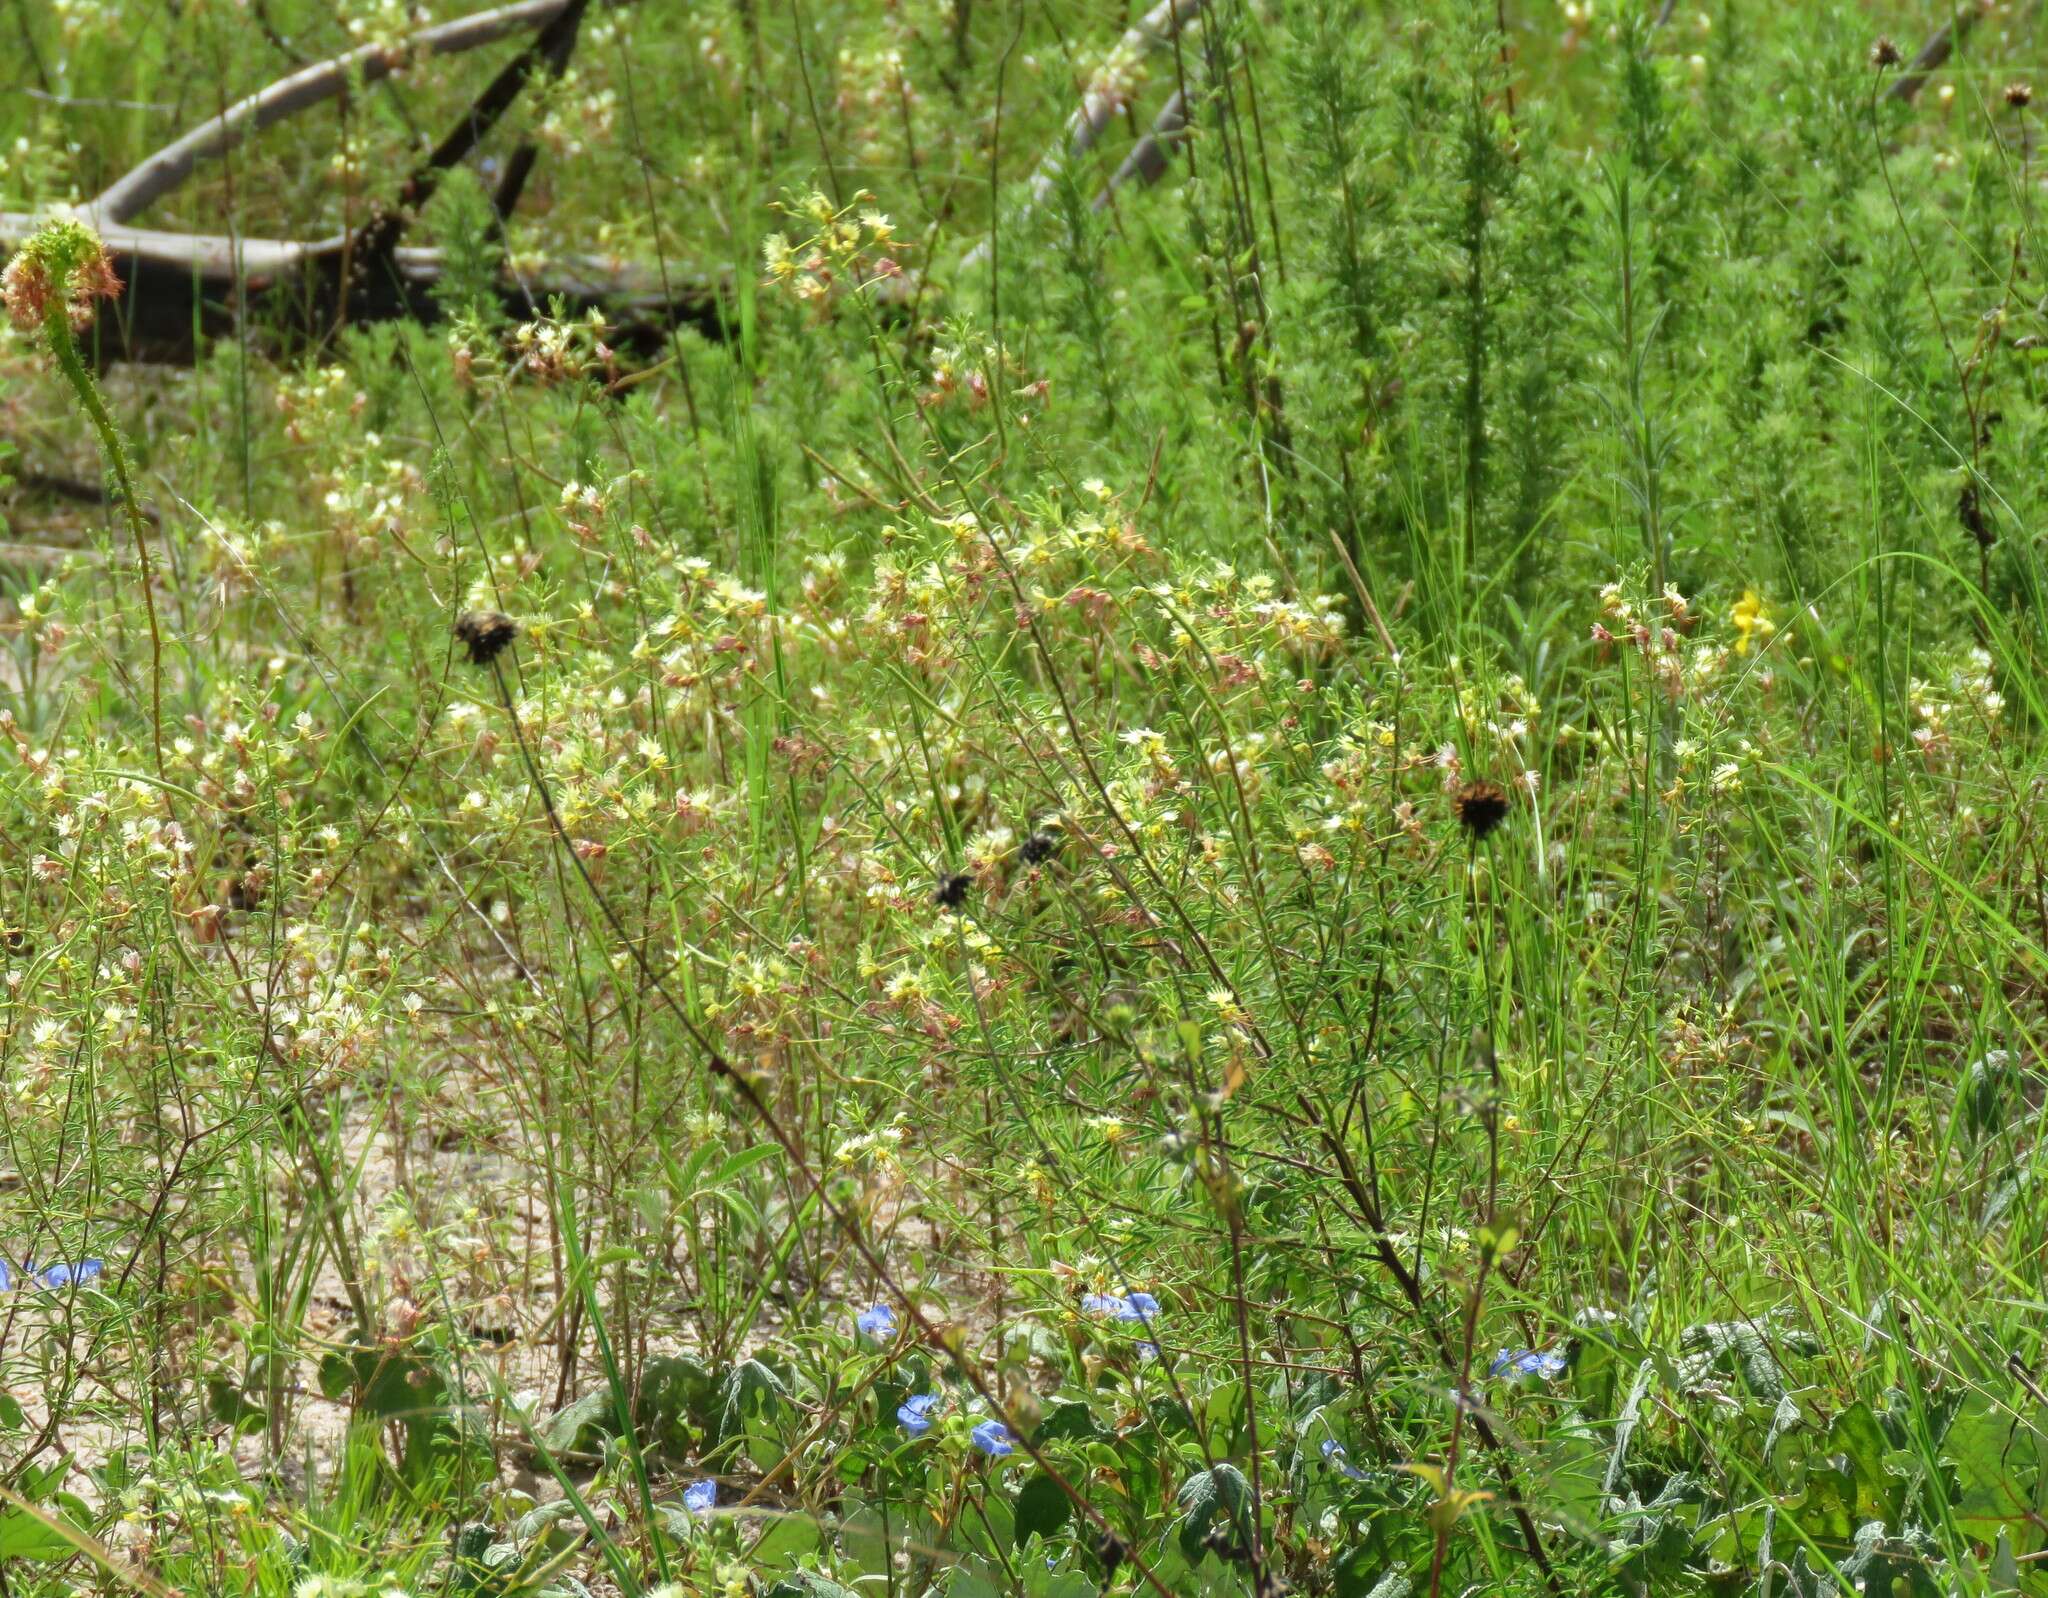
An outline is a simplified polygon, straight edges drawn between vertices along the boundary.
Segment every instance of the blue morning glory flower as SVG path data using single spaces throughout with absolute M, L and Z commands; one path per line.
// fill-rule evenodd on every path
M 932 1411 L 942 1402 L 939 1394 L 919 1394 L 907 1398 L 897 1411 L 897 1418 L 907 1433 L 914 1438 L 923 1436 L 933 1426 Z
M 1081 1307 L 1084 1313 L 1115 1316 L 1120 1319 L 1127 1318 L 1128 1302 L 1120 1296 L 1091 1293 L 1083 1298 Z
M 856 1327 L 861 1334 L 878 1341 L 893 1336 L 897 1329 L 897 1318 L 893 1310 L 886 1304 L 876 1303 L 856 1317 Z
M 971 1433 L 971 1439 L 975 1447 L 983 1453 L 992 1457 L 1007 1456 L 1015 1451 L 1007 1426 L 999 1420 L 990 1420 L 977 1425 Z
M 1124 1307 L 1116 1312 L 1116 1318 L 1121 1321 L 1146 1321 L 1159 1319 L 1159 1301 L 1149 1293 L 1133 1293 L 1124 1300 Z
M 1156 1341 L 1142 1340 L 1137 1345 L 1140 1362 L 1152 1362 L 1162 1357 L 1162 1350 Z
M 705 1514 L 715 1507 L 717 1498 L 717 1485 L 715 1480 L 707 1478 L 694 1483 L 684 1490 L 683 1497 L 684 1508 L 693 1516 Z
M 1568 1364 L 1568 1356 L 1562 1351 L 1508 1350 L 1499 1350 L 1489 1368 L 1489 1375 L 1496 1377 L 1506 1374 L 1519 1377 L 1532 1375 L 1550 1381 L 1564 1373 Z
M 10 1290 L 12 1286 L 12 1275 L 7 1262 L 4 1257 L 0 1257 L 0 1293 Z
M 1326 1438 L 1321 1442 L 1320 1449 L 1323 1460 L 1334 1470 L 1352 1480 L 1367 1480 L 1367 1473 L 1350 1462 L 1345 1446 L 1333 1438 Z

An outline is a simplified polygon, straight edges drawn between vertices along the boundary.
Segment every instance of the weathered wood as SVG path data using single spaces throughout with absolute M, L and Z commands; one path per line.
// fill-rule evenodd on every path
M 375 43 L 302 69 L 233 105 L 150 156 L 103 190 L 88 207 L 107 224 L 130 222 L 156 200 L 178 187 L 203 160 L 217 157 L 260 130 L 341 93 L 353 83 L 369 83 L 388 77 L 420 54 L 453 54 L 477 48 L 523 30 L 545 26 L 566 9 L 571 0 L 518 0 L 514 3 L 418 31 L 395 48 Z
M 1027 214 L 1038 207 L 1051 192 L 1061 169 L 1081 160 L 1093 148 L 1109 124 L 1128 103 L 1128 95 L 1117 74 L 1132 69 L 1195 22 L 1204 12 L 1207 0 L 1160 0 L 1124 34 L 1065 126 L 1061 147 L 1043 157 L 1031 178 L 1024 209 Z M 988 260 L 990 241 L 982 240 L 964 259 L 961 270 L 972 270 Z
M 441 276 L 444 257 L 439 249 L 397 246 L 382 265 L 340 234 L 314 241 L 176 233 L 104 222 L 88 208 L 77 214 L 99 231 L 124 286 L 119 298 L 104 307 L 86 344 L 102 363 L 119 360 L 188 365 L 207 342 L 247 333 L 258 348 L 278 354 L 321 342 L 346 321 L 371 322 L 411 316 L 429 324 L 440 317 L 431 289 Z M 675 283 L 672 296 L 664 292 L 659 273 L 597 258 L 569 258 L 499 282 L 506 311 L 522 318 L 557 296 L 577 315 L 597 308 L 616 329 L 615 348 L 658 353 L 675 324 L 694 325 L 711 337 L 721 330 L 718 289 L 703 282 Z M 11 252 L 48 218 L 39 214 L 0 211 L 0 256 Z
M 1952 17 L 1932 34 L 1904 70 L 1885 90 L 1885 97 L 1890 100 L 1911 102 L 1917 96 L 1931 74 L 1946 64 L 1954 50 L 1990 8 L 1980 0 L 1959 8 Z
M 233 336 L 275 353 L 318 344 L 343 325 L 405 317 L 432 323 L 441 309 L 432 291 L 442 272 L 441 251 L 401 246 L 402 233 L 445 171 L 470 154 L 538 70 L 558 74 L 570 55 L 588 0 L 523 0 L 415 33 L 398 49 L 370 46 L 301 70 L 242 101 L 148 158 L 76 213 L 102 237 L 124 287 L 120 297 L 102 310 L 89 343 L 97 359 L 186 364 L 211 340 Z M 132 217 L 188 177 L 200 161 L 356 82 L 384 78 L 416 54 L 461 52 L 534 26 L 539 35 L 498 73 L 428 158 L 410 173 L 396 198 L 355 234 L 303 240 L 165 231 L 134 226 Z M 572 313 L 602 312 L 615 348 L 658 350 L 679 321 L 716 333 L 722 325 L 715 290 L 695 283 L 665 292 L 660 275 L 607 261 L 571 259 L 536 273 L 506 273 L 498 286 L 508 312 L 528 317 L 558 298 Z M 0 212 L 0 256 L 19 247 L 49 215 Z M 534 159 L 523 145 L 495 199 L 500 228 Z

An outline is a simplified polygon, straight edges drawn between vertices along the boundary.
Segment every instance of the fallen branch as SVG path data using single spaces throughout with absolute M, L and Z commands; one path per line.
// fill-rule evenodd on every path
M 1031 179 L 1023 210 L 1026 215 L 1044 201 L 1058 179 L 1059 171 L 1085 157 L 1094 147 L 1107 125 L 1131 102 L 1131 75 L 1147 56 L 1170 42 L 1203 12 L 1207 0 L 1160 0 L 1122 36 L 1065 126 L 1063 148 L 1042 158 Z M 970 270 L 987 260 L 991 243 L 984 239 L 965 257 L 962 270 Z
M 441 316 L 431 290 L 443 274 L 444 252 L 434 248 L 397 246 L 380 270 L 363 271 L 359 254 L 351 264 L 348 237 L 340 234 L 315 241 L 181 233 L 106 223 L 88 208 L 77 215 L 99 232 L 124 288 L 97 320 L 95 336 L 81 341 L 99 359 L 188 364 L 206 341 L 253 330 L 260 342 L 283 350 L 325 338 L 341 320 L 372 322 L 410 316 L 431 324 Z M 499 283 L 506 312 L 519 318 L 559 297 L 573 315 L 598 309 L 613 328 L 613 347 L 652 354 L 665 346 L 670 329 L 680 321 L 718 338 L 721 324 L 717 286 L 697 280 L 664 289 L 660 273 L 601 258 L 572 256 Z M 49 219 L 41 213 L 0 212 L 0 257 L 10 253 Z
M 1116 190 L 1132 180 L 1148 185 L 1155 183 L 1164 174 L 1174 148 L 1183 140 L 1188 122 L 1188 112 L 1185 91 L 1176 90 L 1154 120 L 1152 128 L 1131 150 L 1093 202 L 1093 209 L 1099 212 L 1108 206 Z
M 79 211 L 111 253 L 124 291 L 96 325 L 95 357 L 183 364 L 194 359 L 205 340 L 234 334 L 285 347 L 323 340 L 341 325 L 406 317 L 432 323 L 440 310 L 431 291 L 443 272 L 441 251 L 401 247 L 400 235 L 446 171 L 474 151 L 538 70 L 558 76 L 570 56 L 588 0 L 523 0 L 415 33 L 396 47 L 371 45 L 296 72 L 232 107 L 149 157 Z M 203 159 L 218 155 L 265 127 L 360 83 L 388 76 L 420 53 L 450 54 L 472 49 L 530 27 L 538 35 L 499 72 L 427 158 L 407 176 L 397 196 L 356 233 L 301 240 L 173 232 L 134 227 L 132 217 L 183 181 Z M 699 284 L 671 293 L 658 276 L 596 260 L 570 260 L 537 275 L 508 272 L 499 284 L 504 309 L 520 317 L 557 298 L 574 312 L 599 311 L 610 328 L 613 347 L 652 350 L 663 343 L 679 319 L 715 334 L 720 326 L 716 294 Z M 494 199 L 497 232 L 518 198 L 536 152 L 523 144 Z M 0 211 L 0 256 L 18 248 L 48 217 Z
M 1960 9 L 1929 38 L 1901 75 L 1885 89 L 1885 98 L 1895 101 L 1909 102 L 1915 99 L 1931 74 L 1946 64 L 1955 49 L 1990 8 L 1983 0 L 1973 0 L 1972 4 Z
M 569 0 L 560 13 L 501 70 L 427 159 L 408 176 L 396 201 L 359 235 L 358 245 L 372 260 L 390 254 L 411 217 L 431 199 L 443 174 L 458 164 L 481 143 L 517 98 L 538 67 L 544 67 L 549 78 L 559 77 L 573 51 L 588 0 Z
M 234 104 L 149 157 L 104 189 L 88 206 L 104 226 L 128 222 L 184 181 L 202 160 L 218 157 L 255 133 L 310 106 L 339 95 L 355 83 L 371 83 L 389 76 L 419 54 L 451 55 L 480 47 L 517 32 L 550 24 L 571 0 L 519 0 L 514 3 L 418 31 L 394 47 L 375 43 L 303 69 Z

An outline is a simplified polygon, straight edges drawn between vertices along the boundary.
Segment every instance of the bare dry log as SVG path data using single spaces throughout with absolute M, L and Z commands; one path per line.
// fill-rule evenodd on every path
M 1986 0 L 1974 0 L 1958 9 L 1950 19 L 1933 33 L 1900 75 L 1886 88 L 1885 97 L 1890 100 L 1909 102 L 1916 98 L 1930 76 L 1947 63 L 1955 49 L 1990 8 Z
M 91 343 L 98 359 L 188 363 L 208 341 L 233 335 L 275 352 L 319 342 L 347 323 L 409 318 L 431 323 L 440 312 L 433 290 L 443 271 L 441 251 L 404 247 L 399 239 L 443 173 L 471 152 L 537 72 L 559 73 L 568 60 L 588 0 L 522 0 L 413 34 L 398 47 L 369 46 L 301 70 L 240 102 L 145 160 L 77 213 L 101 234 L 124 288 L 96 323 Z M 432 153 L 408 175 L 397 196 L 358 232 L 305 240 L 163 231 L 134 226 L 132 217 L 181 183 L 198 165 L 262 129 L 360 82 L 387 76 L 421 54 L 466 51 L 531 27 L 538 37 L 501 69 Z M 608 261 L 570 259 L 538 272 L 506 273 L 498 286 L 507 311 L 525 316 L 559 298 L 574 314 L 598 309 L 611 327 L 614 348 L 654 350 L 681 321 L 715 334 L 721 326 L 716 290 L 693 282 L 666 292 L 661 275 Z M 12 252 L 49 217 L 0 211 L 0 256 Z M 534 153 L 523 145 L 495 198 L 498 224 L 516 200 Z
M 552 78 L 559 77 L 573 51 L 588 0 L 569 0 L 556 17 L 496 75 L 429 157 L 408 176 L 396 201 L 361 233 L 360 242 L 371 254 L 388 254 L 413 216 L 432 196 L 442 176 L 472 152 L 506 113 L 537 70 Z
M 341 324 L 409 317 L 432 323 L 441 313 L 432 291 L 442 274 L 443 256 L 439 249 L 397 246 L 381 264 L 339 234 L 316 241 L 178 233 L 107 223 L 89 208 L 79 218 L 98 229 L 124 286 L 121 295 L 103 309 L 88 343 L 100 361 L 129 360 L 186 365 L 211 340 L 243 336 L 273 354 L 319 342 Z M 704 282 L 677 282 L 665 293 L 659 273 L 611 260 L 569 257 L 528 273 L 503 276 L 499 288 L 506 311 L 520 317 L 558 297 L 572 313 L 600 310 L 616 331 L 612 343 L 622 350 L 658 352 L 674 324 L 694 325 L 711 337 L 721 330 L 718 289 Z M 38 213 L 0 212 L 0 256 L 10 253 L 48 218 Z
M 1135 71 L 1147 57 L 1172 40 L 1203 14 L 1207 0 L 1161 0 L 1122 36 L 1066 124 L 1061 147 L 1043 157 L 1031 178 L 1024 209 L 1028 213 L 1042 203 L 1055 184 L 1061 169 L 1081 160 L 1092 150 L 1109 124 L 1131 101 Z M 991 245 L 985 239 L 966 256 L 962 270 L 971 270 L 987 260 Z
M 1149 185 L 1158 181 L 1164 173 L 1174 149 L 1184 137 L 1188 122 L 1186 91 L 1176 90 L 1154 120 L 1152 128 L 1131 150 L 1092 203 L 1097 212 L 1107 208 L 1116 190 L 1133 180 Z
M 102 191 L 88 207 L 107 224 L 130 222 L 155 201 L 179 186 L 203 160 L 217 157 L 260 130 L 344 92 L 352 83 L 374 82 L 391 75 L 421 55 L 458 53 L 480 47 L 520 31 L 545 26 L 567 8 L 570 0 L 521 0 L 421 30 L 394 47 L 375 43 L 303 69 L 234 104 L 150 156 Z

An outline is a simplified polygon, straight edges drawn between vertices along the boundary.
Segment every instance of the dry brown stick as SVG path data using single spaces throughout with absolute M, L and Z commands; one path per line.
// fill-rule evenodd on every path
M 558 78 L 574 49 L 587 0 L 569 0 L 558 15 L 501 69 L 430 156 L 407 177 L 396 200 L 362 234 L 357 244 L 368 259 L 389 256 L 406 224 L 435 192 L 442 174 L 462 161 L 484 139 L 518 97 L 537 69 Z
M 1983 0 L 1971 0 L 1931 35 L 1900 76 L 1885 89 L 1885 99 L 1909 103 L 1917 96 L 1931 74 L 1946 64 L 1954 50 L 1990 8 Z
M 1146 57 L 1170 41 L 1201 16 L 1208 0 L 1160 0 L 1123 34 L 1065 126 L 1062 145 L 1042 158 L 1032 176 L 1024 208 L 1027 212 L 1039 206 L 1055 185 L 1059 171 L 1087 154 L 1130 98 L 1126 76 Z M 991 244 L 985 238 L 964 260 L 962 270 L 972 270 L 988 258 Z
M 518 0 L 509 4 L 418 31 L 394 46 L 374 43 L 298 71 L 249 96 L 152 154 L 101 192 L 88 206 L 105 225 L 128 222 L 185 180 L 201 161 L 219 156 L 253 134 L 308 107 L 337 96 L 354 83 L 371 83 L 389 76 L 419 55 L 460 53 L 553 21 L 566 7 L 569 0 Z
M 274 331 L 283 345 L 323 334 L 332 324 L 342 296 L 348 294 L 351 321 L 436 315 L 430 291 L 445 267 L 441 250 L 400 246 L 391 252 L 391 273 L 367 284 L 343 284 L 339 271 L 347 236 L 300 240 L 181 233 L 111 225 L 100 232 L 123 285 L 122 298 L 100 318 L 94 358 L 185 364 L 205 339 L 232 334 L 238 305 L 258 317 L 258 325 Z M 688 321 L 716 337 L 722 284 L 713 280 L 675 282 L 670 293 L 653 270 L 596 257 L 569 257 L 550 262 L 535 272 L 500 279 L 508 312 L 524 317 L 557 295 L 575 310 L 598 309 L 619 332 L 613 346 L 638 350 L 657 346 L 675 320 Z M 17 248 L 48 218 L 40 213 L 0 212 L 0 260 Z
M 1108 206 L 1115 191 L 1133 180 L 1149 185 L 1158 181 L 1165 171 L 1174 149 L 1185 136 L 1188 120 L 1187 94 L 1177 89 L 1155 118 L 1152 128 L 1131 150 L 1093 202 L 1093 209 L 1099 212 Z

